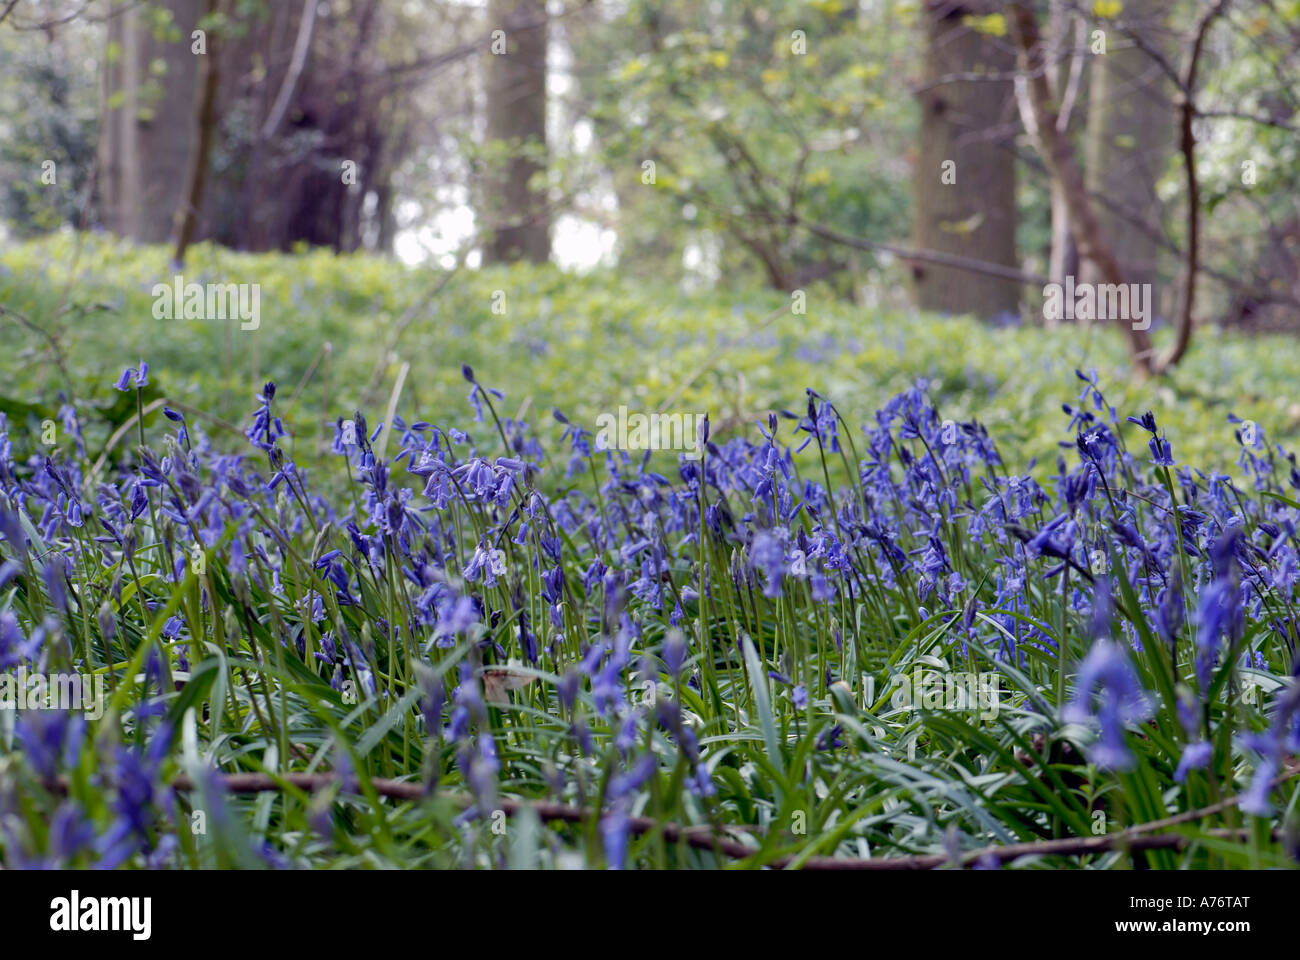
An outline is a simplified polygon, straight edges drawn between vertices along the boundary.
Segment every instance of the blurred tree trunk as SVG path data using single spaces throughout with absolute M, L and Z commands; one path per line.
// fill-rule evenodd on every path
M 1085 159 L 1086 186 L 1094 201 L 1097 218 L 1130 282 L 1155 284 L 1158 278 L 1161 206 L 1156 191 L 1156 182 L 1167 165 L 1174 148 L 1174 117 L 1171 106 L 1172 87 L 1153 58 L 1146 51 L 1122 41 L 1119 31 L 1110 31 L 1107 54 L 1092 57 Z M 1123 7 L 1123 23 L 1154 49 L 1162 49 L 1169 0 L 1128 0 Z M 1081 264 L 1082 280 L 1091 283 L 1105 282 L 1095 262 Z
M 261 136 L 293 59 L 290 50 L 303 12 L 292 3 L 275 4 L 268 12 L 269 20 L 240 36 L 231 37 L 224 45 L 224 53 L 231 67 L 222 73 L 219 98 L 221 109 L 240 111 L 250 117 L 249 124 L 257 128 L 237 154 L 238 160 L 221 174 L 209 190 L 202 214 L 205 227 L 220 243 L 242 250 L 279 249 L 286 218 L 283 173 L 275 169 L 271 154 L 284 137 L 273 142 Z M 235 68 L 234 64 L 261 64 L 256 81 L 251 80 L 252 71 Z M 282 181 L 276 186 L 277 173 Z
M 963 23 L 964 17 L 992 14 L 997 5 L 989 0 L 926 0 L 924 7 L 926 46 L 920 101 L 922 113 L 918 155 L 913 180 L 916 223 L 914 236 L 916 248 L 963 256 L 1016 268 L 1016 236 L 1015 159 L 1010 145 L 1016 132 L 1014 91 L 1012 80 L 939 80 L 953 74 L 987 73 L 1010 76 L 1015 67 L 1015 53 L 1007 39 L 980 33 Z M 929 264 L 914 263 L 911 268 L 913 296 L 919 308 L 951 313 L 971 313 L 985 319 L 1018 312 L 1019 292 L 1017 282 Z
M 220 73 L 217 35 L 212 34 L 207 37 L 206 52 L 202 59 L 202 83 L 197 100 L 194 142 L 184 185 L 174 213 L 175 243 L 172 260 L 178 264 L 183 263 L 185 253 L 194 236 L 208 171 L 209 156 L 217 121 L 216 102 Z M 210 16 L 218 12 L 220 0 L 206 0 L 206 14 Z
M 289 249 L 300 242 L 345 251 L 359 246 L 367 197 L 379 201 L 378 185 L 403 156 L 393 146 L 411 142 L 383 105 L 376 49 L 396 23 L 380 0 L 335 0 L 332 16 L 317 13 L 319 0 L 295 0 L 267 5 L 223 4 L 225 26 L 218 53 L 215 33 L 208 31 L 206 56 L 192 52 L 192 33 L 208 10 L 209 0 L 164 0 L 158 4 L 171 12 L 171 25 L 157 34 L 152 20 L 135 0 L 121 0 L 107 20 L 108 47 L 103 76 L 105 113 L 101 152 L 100 220 L 109 230 L 141 243 L 175 242 L 178 255 L 192 242 L 211 240 L 241 250 Z M 375 210 L 375 223 L 391 222 L 390 212 Z
M 99 195 L 101 219 L 108 230 L 128 236 L 136 231 L 135 212 L 140 209 L 138 162 L 136 158 L 134 126 L 139 92 L 136 58 L 133 53 L 134 22 L 138 15 L 134 8 L 129 8 L 108 19 L 101 94 L 102 110 L 102 133 L 99 145 Z
M 173 217 L 187 181 L 195 135 L 194 120 L 195 94 L 200 58 L 191 52 L 191 36 L 205 10 L 205 0 L 170 0 L 166 5 L 172 16 L 171 28 L 157 36 L 146 24 L 137 4 L 128 3 L 108 21 L 104 79 L 106 118 L 102 142 L 100 192 L 102 222 L 109 230 L 142 243 L 164 243 L 173 237 Z
M 298 164 L 294 171 L 295 189 L 281 244 L 284 250 L 299 242 L 330 247 L 339 252 L 354 249 L 361 204 L 379 169 L 383 139 L 389 131 L 379 129 L 375 106 L 366 103 L 362 89 L 362 75 L 368 64 L 381 6 L 373 1 L 355 6 L 355 19 L 350 22 L 331 18 L 321 22 L 319 47 L 307 65 L 296 100 L 299 132 L 319 139 L 312 163 Z M 343 177 L 345 164 L 352 175 Z
M 505 53 L 489 51 L 486 65 L 487 141 L 504 143 L 509 157 L 493 158 L 486 185 L 481 221 L 494 232 L 483 248 L 484 263 L 508 263 L 523 259 L 536 263 L 546 262 L 550 256 L 549 217 L 545 188 L 534 190 L 530 180 L 546 171 L 546 80 L 547 30 L 545 0 L 490 0 L 488 8 L 489 31 L 504 31 Z
M 393 253 L 397 230 L 397 225 L 394 207 L 395 192 L 392 182 L 391 172 L 385 170 L 384 179 L 376 186 L 376 211 L 377 221 L 375 237 L 372 248 L 375 252 L 388 255 Z
M 1068 0 L 1052 0 L 1049 21 L 1049 63 L 1053 65 L 1049 78 L 1061 111 L 1058 122 L 1063 136 L 1070 140 L 1070 131 L 1080 88 L 1086 53 L 1081 47 L 1086 37 L 1086 21 L 1074 15 Z M 1050 206 L 1051 226 L 1048 275 L 1053 282 L 1064 283 L 1064 279 L 1078 270 L 1078 256 L 1072 233 L 1067 199 L 1060 183 L 1052 179 L 1050 187 Z

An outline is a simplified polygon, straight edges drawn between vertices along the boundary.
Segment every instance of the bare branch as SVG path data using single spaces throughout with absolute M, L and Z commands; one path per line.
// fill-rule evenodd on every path
M 317 0 L 307 0 L 304 6 L 292 54 L 291 60 L 271 110 L 259 134 L 262 140 L 270 139 L 274 134 L 287 110 L 304 68 L 314 29 L 319 4 Z
M 1191 341 L 1196 284 L 1199 270 L 1200 232 L 1200 193 L 1195 161 L 1195 138 L 1193 127 L 1195 112 L 1194 93 L 1198 69 L 1205 38 L 1212 22 L 1226 10 L 1229 0 L 1219 0 L 1214 6 L 1206 9 L 1199 19 L 1190 44 L 1186 69 L 1180 84 L 1182 91 L 1180 110 L 1180 146 L 1183 157 L 1187 197 L 1186 223 L 1187 241 L 1183 295 L 1175 340 L 1169 351 L 1156 366 L 1157 372 L 1163 372 L 1177 363 L 1185 354 Z
M 1051 281 L 1049 277 L 1039 274 L 1026 272 L 988 261 L 935 251 L 915 249 L 887 242 L 876 241 L 844 234 L 822 225 L 794 216 L 791 222 L 819 237 L 835 243 L 858 249 L 891 253 L 904 260 L 938 265 L 1019 282 L 1026 285 L 1041 286 Z

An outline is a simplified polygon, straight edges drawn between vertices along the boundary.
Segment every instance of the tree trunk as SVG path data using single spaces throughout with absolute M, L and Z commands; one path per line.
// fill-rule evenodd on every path
M 100 140 L 98 181 L 101 219 L 107 230 L 130 237 L 138 229 L 136 221 L 140 207 L 140 175 L 135 124 L 139 95 L 138 64 L 134 47 L 138 11 L 132 5 L 108 19 L 101 96 L 103 103 L 103 132 Z
M 1034 120 L 1045 163 L 1054 181 L 1059 187 L 1068 206 L 1071 225 L 1080 257 L 1096 264 L 1106 284 L 1126 284 L 1124 272 L 1110 244 L 1110 239 L 1102 230 L 1075 156 L 1074 148 L 1059 129 L 1057 109 L 1054 105 L 1047 76 L 1045 52 L 1035 13 L 1027 0 L 1017 0 L 1011 7 L 1017 41 L 1022 55 Z M 1128 337 L 1131 354 L 1136 368 L 1144 375 L 1154 372 L 1156 364 L 1147 332 L 1126 319 L 1118 318 Z
M 1122 39 L 1112 31 L 1111 41 L 1116 48 L 1092 59 L 1085 159 L 1086 185 L 1095 202 L 1097 218 L 1130 282 L 1155 284 L 1158 278 L 1161 205 L 1156 193 L 1156 183 L 1172 155 L 1174 126 L 1170 110 L 1172 87 L 1154 60 L 1143 49 L 1114 41 Z M 1161 48 L 1169 0 L 1128 0 L 1123 9 L 1124 23 L 1155 49 Z M 1084 282 L 1104 282 L 1096 265 L 1091 262 L 1081 265 Z
M 482 207 L 484 225 L 494 234 L 484 247 L 484 263 L 506 263 L 524 259 L 536 263 L 546 262 L 550 256 L 549 219 L 545 189 L 533 189 L 530 180 L 546 171 L 546 77 L 547 33 L 545 0 L 490 0 L 488 11 L 489 31 L 504 30 L 505 53 L 487 53 L 486 83 L 487 103 L 487 141 L 504 143 L 509 155 L 502 164 L 494 164 L 488 176 Z
M 216 99 L 220 74 L 217 35 L 208 34 L 201 72 L 203 80 L 197 99 L 194 144 L 183 190 L 175 210 L 175 244 L 172 261 L 183 265 L 185 253 L 194 236 L 207 178 L 209 152 L 217 120 Z M 219 0 L 207 0 L 207 14 L 215 14 L 219 8 Z
M 987 0 L 927 0 L 925 7 L 926 52 L 920 101 L 922 112 L 918 158 L 913 180 L 915 211 L 915 246 L 919 249 L 974 258 L 1016 268 L 1016 227 L 1015 162 L 1011 143 L 1016 132 L 1013 84 L 1010 79 L 938 81 L 947 75 L 981 72 L 1009 76 L 1015 67 L 1014 52 L 1005 39 L 981 34 L 962 23 L 965 16 L 993 13 L 995 5 Z M 918 308 L 951 313 L 970 313 L 986 319 L 1018 312 L 1019 292 L 1016 282 L 915 261 L 911 267 L 913 295 Z
M 1048 43 L 1052 66 L 1049 74 L 1055 99 L 1059 106 L 1058 127 L 1065 139 L 1071 139 L 1070 129 L 1081 84 L 1086 51 L 1081 48 L 1087 36 L 1085 19 L 1075 15 L 1067 0 L 1051 0 Z M 1050 206 L 1051 224 L 1048 274 L 1053 282 L 1062 283 L 1078 269 L 1078 256 L 1071 229 L 1068 203 L 1059 183 L 1052 180 L 1050 190 Z
M 191 243 L 209 239 L 242 250 L 290 249 L 299 242 L 348 250 L 358 246 L 361 206 L 382 164 L 396 167 L 403 157 L 390 146 L 405 137 L 371 72 L 382 62 L 374 50 L 388 12 L 378 0 L 363 5 L 357 17 L 326 16 L 323 4 L 298 0 L 266 5 L 222 4 L 223 13 L 239 27 L 222 37 L 220 54 L 210 32 L 205 56 L 193 54 L 191 34 L 208 8 L 208 0 L 159 0 L 172 16 L 167 38 L 156 40 L 151 23 L 134 0 L 118 0 L 106 22 L 109 47 L 103 74 L 105 104 L 99 197 L 102 223 L 110 230 L 141 243 L 174 243 L 178 255 Z M 240 120 L 221 132 L 217 121 L 225 116 Z
M 142 243 L 164 243 L 173 237 L 173 218 L 187 180 L 195 134 L 193 121 L 199 57 L 191 53 L 191 35 L 205 9 L 205 0 L 170 0 L 166 5 L 172 16 L 173 35 L 160 39 L 144 21 L 134 2 L 107 21 L 110 56 L 106 57 L 105 90 L 109 105 L 101 163 L 105 172 L 101 182 L 102 221 L 109 230 Z

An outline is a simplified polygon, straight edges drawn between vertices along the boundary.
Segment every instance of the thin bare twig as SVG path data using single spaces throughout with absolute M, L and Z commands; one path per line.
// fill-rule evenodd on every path
M 362 409 L 369 405 L 382 380 L 398 341 L 407 328 L 431 301 L 435 301 L 446 287 L 457 275 L 478 240 L 478 235 L 471 235 L 462 242 L 451 267 L 437 276 L 433 283 L 412 302 L 393 326 L 387 341 L 380 353 L 370 379 L 362 395 L 360 405 Z
M 925 262 L 1016 281 L 1025 285 L 1040 286 L 1050 282 L 1050 277 L 987 261 L 957 255 L 906 247 L 896 244 L 872 240 L 843 234 L 817 223 L 796 216 L 792 218 L 794 224 L 817 236 L 832 242 L 859 249 L 889 252 L 906 261 Z
M 1198 20 L 1190 45 L 1185 73 L 1181 82 L 1180 123 L 1180 148 L 1183 156 L 1187 198 L 1186 225 L 1187 241 L 1182 302 L 1175 340 L 1168 352 L 1155 366 L 1157 373 L 1167 370 L 1182 359 L 1191 341 L 1196 284 L 1199 270 L 1200 232 L 1200 194 L 1195 157 L 1196 140 L 1193 127 L 1196 110 L 1194 97 L 1197 74 L 1205 38 L 1213 21 L 1226 10 L 1229 0 L 1220 0 L 1216 5 L 1207 9 Z
M 52 360 L 59 370 L 64 379 L 69 391 L 69 402 L 73 401 L 74 383 L 68 370 L 63 352 L 56 334 L 46 330 L 22 313 L 18 311 L 0 304 L 0 316 L 7 316 L 11 317 L 24 327 L 45 339 L 48 345 Z
M 146 416 L 166 404 L 166 399 L 159 398 L 145 405 L 141 411 L 135 411 L 112 433 L 100 455 L 86 475 L 83 484 L 83 489 L 90 490 L 94 481 L 102 470 L 111 452 L 122 438 L 139 420 L 142 414 Z

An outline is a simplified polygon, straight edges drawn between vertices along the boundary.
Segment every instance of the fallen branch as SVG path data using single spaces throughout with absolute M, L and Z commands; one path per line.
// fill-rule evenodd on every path
M 971 867 L 983 863 L 1002 865 L 1024 856 L 1073 856 L 1106 853 L 1115 850 L 1182 850 L 1196 840 L 1183 834 L 1133 835 L 1127 832 L 1084 838 L 1070 838 L 986 847 L 980 850 L 962 853 L 959 864 L 946 855 L 913 856 L 893 858 L 859 859 L 824 857 L 813 858 L 802 864 L 801 869 L 826 870 L 929 870 L 949 866 Z M 1218 839 L 1245 840 L 1249 834 L 1246 829 L 1212 829 L 1204 832 Z
M 1101 836 L 1058 839 L 989 846 L 963 853 L 956 859 L 946 854 L 861 858 L 777 856 L 761 865 L 780 870 L 796 865 L 801 870 L 857 871 L 902 871 L 929 870 L 949 866 L 966 867 L 993 862 L 1001 865 L 1025 856 L 1071 856 L 1101 854 L 1114 850 L 1181 850 L 1197 840 L 1182 834 L 1158 834 L 1154 831 L 1186 824 L 1236 806 L 1243 798 L 1235 796 L 1211 805 Z M 686 827 L 641 816 L 628 817 L 627 830 L 636 836 L 660 832 L 665 840 L 742 861 L 760 853 L 754 847 L 723 835 L 709 825 Z M 258 773 L 218 774 L 218 781 L 227 792 L 239 794 L 279 792 L 290 786 L 313 794 L 342 782 L 333 774 L 284 773 L 274 776 Z M 593 811 L 564 803 L 497 798 L 494 807 L 512 818 L 529 809 L 542 820 L 580 824 L 590 822 Z M 376 794 L 396 800 L 421 801 L 434 796 L 424 784 L 377 777 L 369 782 Z M 1250 835 L 1245 828 L 1213 829 L 1204 832 L 1215 838 L 1242 841 Z M 196 788 L 192 778 L 180 774 L 168 784 L 174 791 L 189 792 Z M 444 792 L 436 794 L 469 809 L 475 802 L 473 796 Z M 62 776 L 46 785 L 53 792 L 66 795 L 69 784 Z M 1300 766 L 1276 777 L 1269 790 L 1300 774 Z

